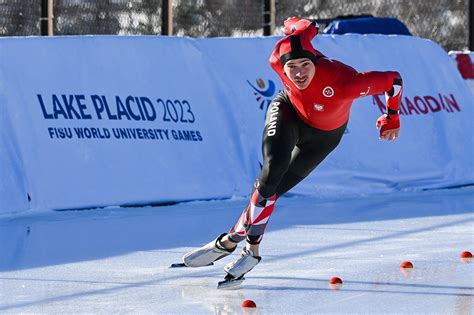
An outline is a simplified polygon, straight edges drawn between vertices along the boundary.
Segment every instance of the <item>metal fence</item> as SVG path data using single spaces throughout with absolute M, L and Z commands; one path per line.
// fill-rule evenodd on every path
M 469 7 L 473 0 L 433 0 L 429 1 L 415 0 L 272 0 L 273 10 L 273 20 L 277 26 L 273 33 L 280 34 L 280 26 L 287 17 L 298 16 L 316 19 L 328 19 L 346 15 L 370 14 L 379 17 L 394 17 L 405 23 L 413 35 L 434 40 L 448 50 L 463 50 L 469 48 Z M 58 35 L 79 35 L 92 34 L 141 35 L 162 34 L 163 0 L 136 0 L 132 1 L 120 0 L 49 0 L 53 5 L 53 34 Z M 250 36 L 263 35 L 265 4 L 266 0 L 171 0 L 172 35 L 198 37 L 235 36 Z M 48 1 L 32 0 L 0 0 L 0 36 L 40 35 L 41 4 Z
M 0 36 L 11 36 L 34 35 L 40 35 L 39 21 L 40 23 L 41 5 L 37 0 L 0 0 Z

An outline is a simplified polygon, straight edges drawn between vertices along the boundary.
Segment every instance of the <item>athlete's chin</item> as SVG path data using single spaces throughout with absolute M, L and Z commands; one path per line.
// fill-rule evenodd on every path
M 303 83 L 299 83 L 301 84 L 295 83 L 296 87 L 300 90 L 302 90 L 306 89 L 309 85 L 310 84 L 305 82 Z

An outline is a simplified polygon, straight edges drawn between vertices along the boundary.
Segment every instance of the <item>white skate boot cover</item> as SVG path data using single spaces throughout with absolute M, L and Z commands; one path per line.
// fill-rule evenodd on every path
M 239 259 L 227 264 L 224 268 L 226 272 L 236 278 L 238 278 L 244 275 L 254 268 L 260 261 L 262 257 L 254 256 L 252 251 L 244 248 Z
M 226 235 L 226 233 L 222 234 L 214 240 L 200 248 L 194 250 L 184 255 L 183 260 L 184 264 L 189 267 L 199 267 L 208 265 L 219 259 L 220 259 L 232 253 L 234 250 L 228 250 L 223 248 L 219 248 L 217 245 L 220 239 Z

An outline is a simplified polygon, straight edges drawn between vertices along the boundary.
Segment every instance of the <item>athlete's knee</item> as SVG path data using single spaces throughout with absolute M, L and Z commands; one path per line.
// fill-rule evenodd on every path
M 306 177 L 306 175 L 302 175 L 302 176 L 296 174 L 290 168 L 284 176 L 282 180 L 280 182 L 277 188 L 276 193 L 277 198 L 278 198 L 290 190 L 294 187 Z
M 258 178 L 259 189 L 260 193 L 266 197 L 272 195 L 276 192 L 276 188 L 286 172 L 289 166 L 289 161 L 275 161 L 274 159 L 270 159 L 264 162 L 261 173 Z
M 265 159 L 262 169 L 263 173 L 260 179 L 264 182 L 277 180 L 279 181 L 286 172 L 290 164 L 291 159 L 291 155 L 289 153 L 287 156 L 283 155 L 279 156 L 270 156 Z

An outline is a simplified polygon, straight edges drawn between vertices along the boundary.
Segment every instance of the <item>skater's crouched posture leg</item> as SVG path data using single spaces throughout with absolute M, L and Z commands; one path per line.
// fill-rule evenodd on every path
M 200 248 L 192 251 L 183 257 L 185 265 L 192 267 L 197 267 L 207 265 L 232 253 L 240 241 L 247 240 L 247 245 L 241 257 L 253 262 L 251 269 L 260 261 L 258 246 L 262 239 L 264 231 L 276 200 L 276 190 L 281 179 L 287 170 L 291 160 L 291 153 L 297 140 L 297 127 L 293 122 L 296 114 L 290 105 L 275 100 L 269 108 L 263 136 L 263 151 L 264 163 L 260 174 L 257 180 L 248 205 L 245 209 L 237 222 L 229 233 L 221 235 L 216 239 Z M 233 267 L 226 266 L 226 270 L 232 271 L 237 268 L 241 269 L 242 264 L 234 262 Z
M 263 165 L 254 187 L 249 203 L 235 224 L 228 233 L 220 235 L 217 239 L 206 245 L 185 255 L 184 260 L 186 265 L 195 267 L 207 265 L 216 260 L 224 257 L 233 252 L 239 242 L 246 240 L 246 245 L 238 259 L 226 265 L 224 271 L 236 278 L 242 276 L 258 264 L 261 259 L 259 255 L 259 245 L 262 240 L 264 232 L 274 208 L 277 198 L 287 192 L 307 176 L 339 143 L 345 130 L 346 124 L 334 130 L 324 131 L 309 127 L 298 117 L 293 107 L 286 102 L 283 96 L 279 95 L 269 107 L 263 137 Z
M 245 239 L 247 243 L 239 259 L 226 265 L 224 271 L 236 278 L 243 276 L 260 262 L 259 247 L 269 218 L 273 211 L 277 198 L 287 192 L 312 172 L 339 143 L 346 128 L 346 124 L 334 130 L 324 131 L 307 126 L 297 115 L 293 108 L 279 95 L 269 108 L 263 138 L 263 154 L 264 162 L 249 203 L 237 222 L 228 234 L 221 240 L 224 246 L 229 247 Z
M 268 109 L 266 122 L 263 135 L 263 165 L 255 185 L 248 205 L 244 210 L 237 222 L 223 240 L 224 247 L 246 240 L 246 246 L 237 260 L 228 264 L 223 268 L 226 272 L 236 278 L 243 276 L 258 264 L 261 259 L 259 255 L 259 245 L 262 240 L 264 232 L 274 208 L 277 197 L 277 190 L 289 167 L 292 159 L 292 152 L 299 138 L 298 124 L 296 114 L 290 105 L 281 101 L 277 98 Z

